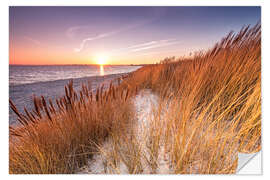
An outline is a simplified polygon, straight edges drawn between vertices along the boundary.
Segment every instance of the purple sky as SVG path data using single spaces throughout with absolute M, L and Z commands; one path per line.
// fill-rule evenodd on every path
M 201 50 L 206 50 L 211 47 L 231 30 L 239 31 L 242 26 L 250 24 L 253 25 L 260 21 L 261 15 L 261 11 L 260 7 L 10 7 L 10 64 L 90 64 L 97 63 L 101 59 L 105 60 L 107 64 L 128 64 L 155 63 L 168 56 L 178 56 L 187 55 L 191 52 Z

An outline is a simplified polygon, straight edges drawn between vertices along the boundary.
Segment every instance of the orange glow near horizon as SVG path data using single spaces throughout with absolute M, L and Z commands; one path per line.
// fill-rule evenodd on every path
M 96 56 L 95 59 L 96 64 L 101 65 L 99 66 L 104 66 L 102 65 L 108 64 L 108 56 L 107 56 L 103 54 L 100 54 Z

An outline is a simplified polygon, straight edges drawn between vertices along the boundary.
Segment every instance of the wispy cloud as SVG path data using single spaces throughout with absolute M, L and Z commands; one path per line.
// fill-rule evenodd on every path
M 87 42 L 90 41 L 97 40 L 103 38 L 104 38 L 120 33 L 133 29 L 146 25 L 149 23 L 150 23 L 157 19 L 165 13 L 164 9 L 160 10 L 161 9 L 154 9 L 153 14 L 149 19 L 149 17 L 143 20 L 139 21 L 124 25 L 120 28 L 110 32 L 98 34 L 97 36 L 91 37 L 87 37 L 82 40 L 79 46 L 79 48 L 74 48 L 75 53 L 76 52 L 80 52 L 84 49 Z M 83 25 L 85 26 L 74 26 L 67 29 L 66 34 L 67 37 L 72 39 L 76 39 L 77 34 L 79 34 L 78 32 L 83 29 L 86 31 L 92 32 L 91 31 L 92 26 L 88 25 Z M 154 42 L 149 42 L 152 43 L 156 43 Z
M 137 44 L 123 48 L 112 50 L 111 53 L 121 53 L 121 52 L 125 53 L 129 53 L 142 51 L 152 49 L 159 48 L 176 44 L 180 43 L 181 42 L 175 39 L 166 39 L 164 40 L 155 40 L 138 44 Z
M 172 45 L 180 43 L 179 41 L 173 40 L 168 40 L 170 39 L 166 40 L 154 41 L 157 43 L 150 45 L 146 45 L 142 47 L 136 48 L 131 51 L 136 52 L 150 49 L 163 47 Z
M 41 45 L 41 42 L 28 36 L 23 36 L 24 39 L 36 45 Z
M 75 53 L 76 52 L 80 52 L 84 47 L 87 41 L 91 41 L 103 38 L 108 37 L 118 32 L 115 31 L 113 32 L 111 32 L 99 34 L 97 36 L 91 37 L 90 37 L 83 39 L 81 43 L 79 48 L 74 48 Z
M 143 47 L 155 44 L 158 42 L 156 41 L 149 41 L 151 42 L 147 42 L 143 43 L 130 46 L 124 48 L 116 49 L 115 49 L 110 52 L 118 52 L 125 51 L 123 52 L 130 51 L 131 51 L 135 48 Z
M 78 30 L 79 30 L 85 26 L 74 26 L 69 28 L 68 28 L 66 32 L 66 36 L 71 39 L 73 39 L 76 35 Z M 87 27 L 86 25 L 85 27 Z
M 92 37 L 88 37 L 82 40 L 80 44 L 79 48 L 74 48 L 75 53 L 76 52 L 79 52 L 83 50 L 87 42 L 90 41 L 96 40 L 108 37 L 128 30 L 133 29 L 142 25 L 147 24 L 145 23 L 149 21 L 142 21 L 144 22 L 135 23 L 127 25 L 121 28 L 110 32 L 102 33 Z M 67 36 L 74 38 L 75 34 L 76 34 L 75 32 L 79 30 L 81 28 L 85 28 L 88 26 L 80 26 L 82 27 L 76 26 L 78 27 L 73 27 L 68 30 L 66 34 L 67 34 Z

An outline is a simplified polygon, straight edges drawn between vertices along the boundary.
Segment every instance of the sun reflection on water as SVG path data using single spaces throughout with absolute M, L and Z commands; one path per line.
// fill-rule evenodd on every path
M 100 65 L 100 75 L 103 76 L 104 76 L 104 69 L 103 65 Z

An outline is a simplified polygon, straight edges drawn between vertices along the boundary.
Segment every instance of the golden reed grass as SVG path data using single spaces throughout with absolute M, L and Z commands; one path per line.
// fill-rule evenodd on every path
M 81 91 L 77 94 L 73 89 L 72 80 L 65 88 L 65 96 L 55 100 L 56 107 L 50 99 L 47 103 L 43 96 L 33 98 L 34 108 L 31 112 L 25 109 L 25 114 L 19 112 L 10 99 L 10 106 L 17 115 L 20 126 L 10 127 L 9 166 L 10 173 L 19 174 L 27 174 L 31 173 L 38 174 L 69 173 L 74 173 L 76 169 L 86 164 L 93 153 L 97 151 L 95 144 L 101 142 L 112 132 L 121 132 L 130 122 L 129 118 L 132 117 L 130 109 L 129 96 L 136 92 L 125 89 L 121 89 L 111 83 L 108 89 L 104 91 L 104 86 L 98 88 L 95 94 L 90 90 L 91 86 L 82 85 Z
M 44 98 L 34 97 L 34 110 L 30 112 L 25 109 L 25 114 L 19 113 L 14 104 L 10 100 L 10 107 L 18 116 L 18 120 L 22 126 L 18 127 L 10 127 L 10 173 L 74 173 L 77 168 L 86 164 L 91 155 L 98 153 L 104 157 L 107 173 L 121 173 L 120 162 L 124 163 L 127 168 L 128 173 L 145 173 L 145 161 L 150 170 L 149 173 L 159 173 L 159 159 L 162 154 L 165 158 L 171 173 L 182 174 L 196 173 L 211 174 L 222 174 L 235 173 L 237 165 L 237 152 L 243 152 L 250 153 L 259 151 L 261 147 L 261 26 L 258 24 L 253 27 L 244 27 L 238 34 L 231 32 L 211 49 L 205 52 L 196 53 L 193 57 L 173 58 L 167 58 L 159 64 L 145 66 L 127 75 L 123 81 L 116 87 L 111 83 L 107 91 L 104 87 L 98 88 L 95 94 L 84 85 L 78 94 L 72 89 L 72 81 L 65 89 L 66 95 L 56 100 L 56 108 L 50 99 L 48 104 Z M 132 108 L 130 99 L 142 89 L 150 89 L 160 97 L 159 105 L 153 109 L 150 129 L 142 133 L 144 141 L 139 141 L 136 137 L 138 132 L 133 130 L 134 122 L 134 112 Z M 105 149 L 101 146 L 107 136 L 112 140 L 111 148 Z
M 121 85 L 125 87 L 143 89 L 147 88 L 151 89 L 161 97 L 159 106 L 163 107 L 153 111 L 155 119 L 151 124 L 151 135 L 147 137 L 151 143 L 149 147 L 152 158 L 148 161 L 153 171 L 157 169 L 158 152 L 164 148 L 167 155 L 169 155 L 167 162 L 172 170 L 170 173 L 176 173 L 187 174 L 191 173 L 220 174 L 235 173 L 237 168 L 238 152 L 250 153 L 259 151 L 261 148 L 261 29 L 260 23 L 252 27 L 246 26 L 237 34 L 231 32 L 211 49 L 209 51 L 197 53 L 194 57 L 177 59 L 173 58 L 167 58 L 159 64 L 146 66 L 132 73 Z M 154 129 L 157 123 L 162 130 Z M 132 147 L 135 144 L 130 143 Z

